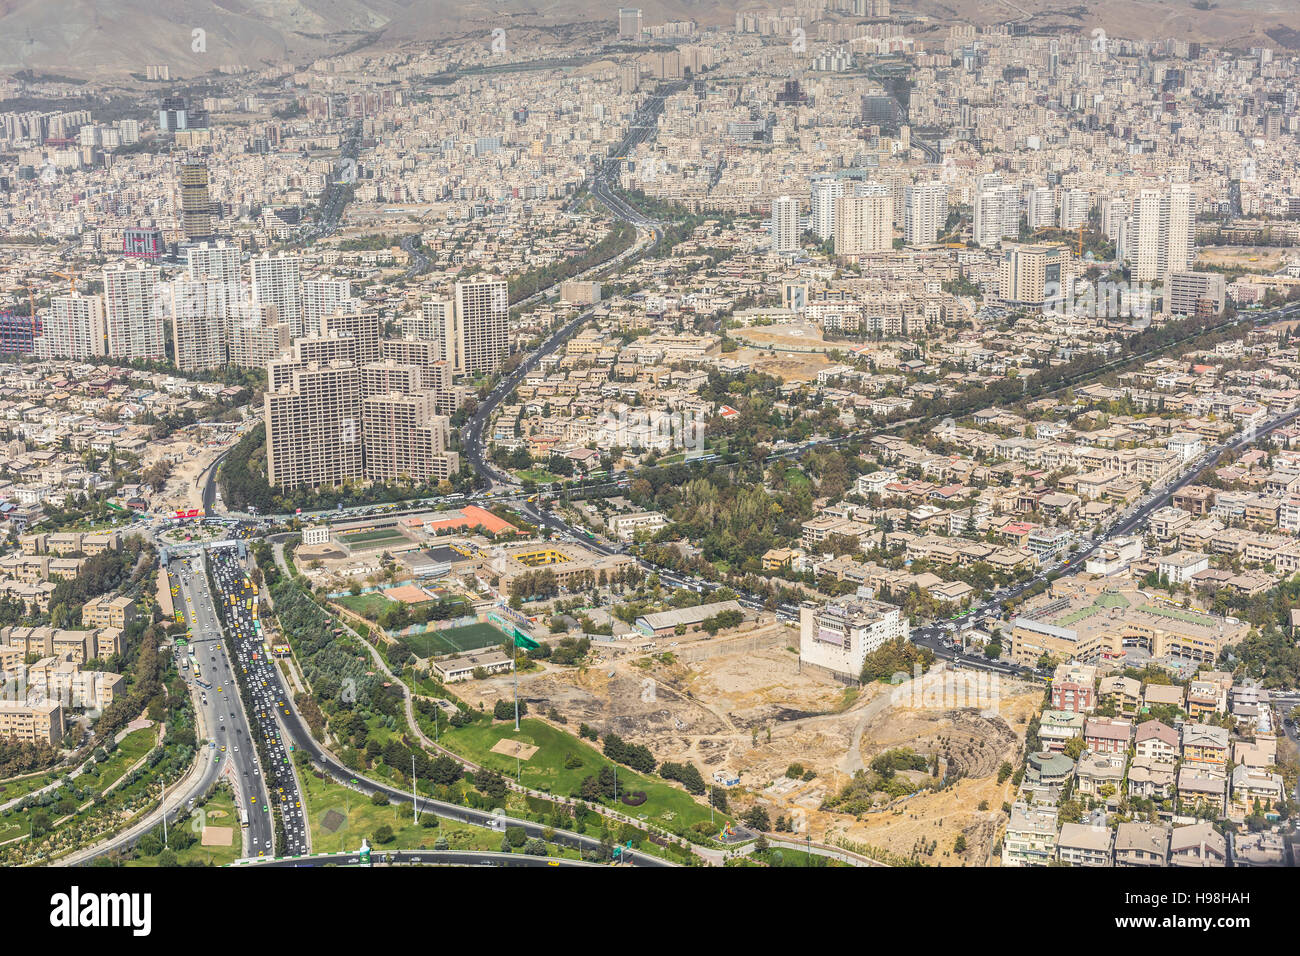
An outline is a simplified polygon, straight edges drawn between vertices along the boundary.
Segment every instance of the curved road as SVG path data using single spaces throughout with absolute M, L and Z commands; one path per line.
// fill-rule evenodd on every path
M 582 312 L 546 338 L 539 348 L 530 353 L 513 372 L 499 379 L 492 391 L 479 404 L 461 432 L 461 449 L 478 475 L 486 480 L 489 489 L 517 487 L 517 483 L 486 461 L 486 428 L 495 409 L 545 357 L 552 354 L 590 320 L 596 309 Z M 621 262 L 639 258 L 655 248 L 663 237 L 662 224 L 642 214 L 615 193 L 611 184 L 617 175 L 620 159 L 614 158 L 604 163 L 594 175 L 590 185 L 590 192 L 611 212 L 615 219 L 650 231 L 653 237 L 649 242 L 632 248 L 587 272 L 602 270 Z M 665 96 L 682 85 L 678 84 L 648 98 L 635 114 L 632 127 L 618 147 L 617 157 L 621 157 L 648 137 L 663 106 Z M 550 294 L 552 289 L 542 290 L 515 306 L 523 305 Z
M 601 865 L 583 861 L 535 856 L 524 854 L 477 851 L 399 850 L 385 851 L 372 848 L 371 865 L 426 865 L 524 867 L 591 867 Z M 240 861 L 233 866 L 305 867 L 326 866 L 362 866 L 359 852 L 352 852 L 285 859 Z
M 327 774 L 336 782 L 369 796 L 377 792 L 384 794 L 392 802 L 406 804 L 414 801 L 411 793 L 368 778 L 346 767 L 313 737 L 290 695 L 285 698 L 287 713 L 278 713 L 278 719 L 286 734 L 298 749 L 307 755 L 317 770 Z M 421 796 L 416 807 L 416 813 L 429 812 L 449 820 L 500 830 L 508 826 L 520 826 L 529 837 L 543 837 L 546 830 L 552 829 L 554 834 L 551 842 L 584 850 L 599 849 L 601 840 L 586 835 L 550 828 L 542 824 L 520 820 L 491 812 L 478 810 Z M 678 865 L 636 850 L 628 854 L 635 864 L 656 867 L 670 867 Z M 389 676 L 393 676 L 372 645 L 358 637 L 371 652 L 377 663 Z M 393 677 L 403 692 L 410 717 L 411 693 L 405 684 Z M 466 765 L 464 759 L 438 746 L 439 751 Z M 554 801 L 562 799 L 555 795 L 538 795 Z M 280 551 L 276 556 L 286 574 Z M 414 731 L 419 734 L 418 726 L 413 726 Z

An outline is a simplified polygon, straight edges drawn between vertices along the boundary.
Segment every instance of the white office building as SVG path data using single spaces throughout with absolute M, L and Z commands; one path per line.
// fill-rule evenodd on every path
M 979 178 L 973 202 L 973 226 L 974 240 L 981 246 L 997 245 L 1003 238 L 1015 238 L 1019 236 L 1020 192 L 1018 187 L 1004 184 L 1000 174 L 988 174 Z
M 1131 262 L 1133 280 L 1141 282 L 1163 281 L 1171 272 L 1185 272 L 1191 269 L 1195 256 L 1195 225 L 1196 203 L 1189 184 L 1172 184 L 1168 189 L 1142 189 L 1134 205 L 1132 218 L 1126 241 L 1126 252 Z
M 908 623 L 898 606 L 860 597 L 846 597 L 821 605 L 811 601 L 802 603 L 800 613 L 800 665 L 818 668 L 841 680 L 857 681 L 860 677 L 866 657 L 890 641 L 897 639 L 907 640 L 911 634 Z
M 853 194 L 840 197 L 836 204 L 835 252 L 836 256 L 855 256 L 892 250 L 894 201 L 890 188 L 874 181 L 855 186 Z
M 790 196 L 781 196 L 773 201 L 770 228 L 772 240 L 771 249 L 772 253 L 782 254 L 796 252 L 800 249 L 801 227 L 798 199 Z
M 935 243 L 945 226 L 948 216 L 948 195 L 946 183 L 939 181 L 908 185 L 905 192 L 905 209 L 904 236 L 907 246 L 917 246 Z
M 308 334 L 314 334 L 316 330 L 306 331 L 299 263 L 296 258 L 284 255 L 272 256 L 268 254 L 252 259 L 251 266 L 253 301 L 259 304 L 266 304 L 275 306 L 279 322 L 286 323 L 293 338 Z
M 811 187 L 811 206 L 810 229 L 822 243 L 830 240 L 834 237 L 836 201 L 844 194 L 844 182 L 837 178 L 820 178 L 813 181 Z
M 478 375 L 498 371 L 509 351 L 508 304 L 508 286 L 506 280 L 494 277 L 485 276 L 455 282 L 455 341 L 454 370 L 459 374 Z
M 87 359 L 108 354 L 103 302 L 99 296 L 87 296 L 74 292 L 68 295 L 53 297 L 42 321 L 42 332 L 33 345 L 37 358 Z

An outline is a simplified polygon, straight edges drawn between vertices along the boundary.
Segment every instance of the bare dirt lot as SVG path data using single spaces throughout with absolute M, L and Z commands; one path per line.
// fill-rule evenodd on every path
M 805 820 L 816 840 L 843 838 L 906 858 L 922 847 L 918 860 L 933 865 L 988 864 L 1000 822 L 1002 802 L 1011 799 L 1011 783 L 997 783 L 997 770 L 1004 761 L 1017 765 L 1028 720 L 1042 701 L 1042 688 L 1016 681 L 992 682 L 980 677 L 983 694 L 954 695 L 951 681 L 975 681 L 972 672 L 928 675 L 917 687 L 874 684 L 859 691 L 801 670 L 791 648 L 798 635 L 775 624 L 749 632 L 767 636 L 768 647 L 738 640 L 746 649 L 730 653 L 722 638 L 678 649 L 677 654 L 721 650 L 719 655 L 687 664 L 674 654 L 632 655 L 583 669 L 552 667 L 520 677 L 520 694 L 539 715 L 554 707 L 574 727 L 579 721 L 649 747 L 659 760 L 693 760 L 707 777 L 724 767 L 741 779 L 732 796 L 734 810 L 759 801 L 771 815 Z M 877 793 L 876 807 L 857 814 L 821 810 L 822 803 L 884 751 L 908 746 L 959 779 L 942 792 L 924 791 L 898 802 Z M 486 705 L 511 695 L 509 675 L 462 685 L 464 694 Z M 796 762 L 814 774 L 810 781 L 786 779 L 785 770 Z M 951 852 L 958 835 L 964 835 L 969 849 L 959 856 Z M 929 780 L 929 772 L 914 774 L 915 781 Z
M 154 512 L 203 508 L 203 482 L 212 463 L 228 448 L 229 444 L 209 445 L 195 441 L 188 434 L 180 433 L 162 441 L 149 442 L 141 463 L 142 471 L 159 460 L 167 459 L 172 462 L 172 471 L 164 489 L 154 496 L 152 503 Z
M 833 364 L 825 354 L 784 352 L 769 353 L 751 349 L 740 349 L 737 354 L 739 361 L 747 362 L 758 372 L 775 376 L 785 382 L 795 381 L 804 382 L 815 379 L 819 371 Z
M 1213 266 L 1243 269 L 1265 273 L 1273 273 L 1283 266 L 1288 256 L 1293 250 L 1286 248 L 1259 246 L 1205 246 L 1197 250 L 1197 266 Z

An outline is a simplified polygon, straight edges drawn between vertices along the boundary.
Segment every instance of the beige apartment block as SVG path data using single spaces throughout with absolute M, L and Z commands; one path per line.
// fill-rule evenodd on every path
M 43 744 L 49 746 L 58 746 L 65 733 L 64 710 L 57 702 L 44 702 L 31 704 L 15 701 L 0 701 L 0 735 L 24 742 Z
M 125 629 L 136 620 L 138 610 L 136 602 L 129 598 L 122 596 L 115 597 L 103 596 L 86 602 L 82 609 L 82 625 L 89 627 L 111 627 Z
M 361 431 L 361 386 L 359 369 L 350 363 L 334 362 L 324 367 L 314 363 L 292 372 L 292 384 L 282 390 L 267 392 L 263 403 L 266 426 L 268 481 L 284 488 L 336 486 L 363 476 L 363 439 Z
M 385 394 L 370 395 L 362 400 L 362 422 L 365 458 L 365 475 L 368 480 L 388 482 L 438 480 L 448 478 L 459 469 L 458 454 L 447 450 L 450 431 L 448 418 L 437 413 L 433 392 L 402 393 L 390 392 Z

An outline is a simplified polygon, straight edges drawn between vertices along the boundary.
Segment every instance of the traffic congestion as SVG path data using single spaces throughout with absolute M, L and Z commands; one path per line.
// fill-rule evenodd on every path
M 310 844 L 302 798 L 292 763 L 293 744 L 285 739 L 278 717 L 290 714 L 288 696 L 277 668 L 264 641 L 257 608 L 258 590 L 241 563 L 237 547 L 213 549 L 208 552 L 211 575 L 216 587 L 216 600 L 223 616 L 234 662 L 235 675 L 263 767 L 242 771 L 246 775 L 264 772 L 266 789 L 271 805 L 258 805 L 254 796 L 244 809 L 249 815 L 279 813 L 277 836 L 285 844 L 276 846 L 276 855 L 299 855 L 309 852 Z

